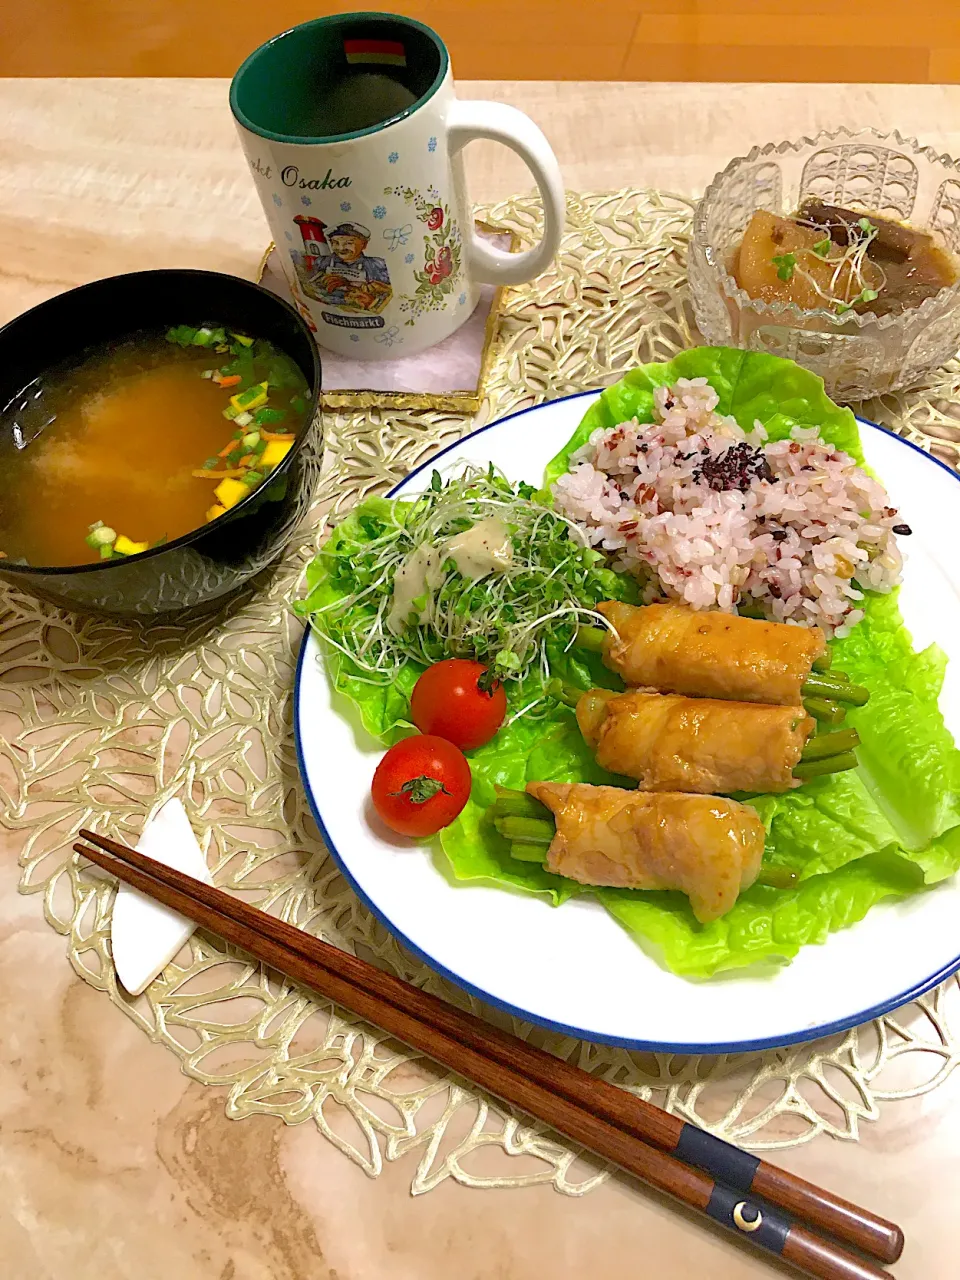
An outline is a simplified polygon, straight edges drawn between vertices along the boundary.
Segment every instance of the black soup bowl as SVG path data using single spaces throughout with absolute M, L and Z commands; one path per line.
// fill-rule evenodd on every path
M 71 610 L 144 619 L 208 606 L 234 592 L 278 557 L 310 504 L 320 470 L 321 428 L 318 409 L 321 381 L 320 357 L 308 326 L 291 306 L 260 286 L 236 277 L 202 270 L 172 269 L 140 272 L 103 279 L 58 295 L 14 319 L 0 330 L 0 406 L 8 405 L 23 389 L 52 366 L 81 355 L 86 348 L 128 338 L 138 331 L 211 321 L 268 340 L 294 360 L 305 377 L 309 392 L 308 412 L 291 450 L 271 475 L 271 479 L 217 519 L 171 542 L 129 558 L 75 566 L 41 567 L 0 559 L 0 578 L 25 591 Z M 0 438 L 0 463 L 14 446 L 13 440 Z

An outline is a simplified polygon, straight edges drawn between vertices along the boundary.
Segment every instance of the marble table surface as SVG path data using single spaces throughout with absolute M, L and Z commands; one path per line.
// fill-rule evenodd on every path
M 0 1274 L 12 1280 L 343 1280 L 576 1280 L 588 1274 L 628 1280 L 640 1275 L 721 1280 L 788 1274 L 623 1179 L 573 1201 L 544 1187 L 518 1191 L 473 1191 L 448 1182 L 418 1199 L 409 1195 L 410 1170 L 399 1160 L 372 1181 L 308 1125 L 287 1128 L 272 1117 L 227 1121 L 222 1092 L 187 1080 L 177 1063 L 69 969 L 63 941 L 43 922 L 39 898 L 18 896 L 14 841 L 0 832 Z M 0 80 L 0 321 L 72 285 L 122 271 L 179 264 L 252 275 L 269 237 L 230 122 L 223 80 Z M 462 83 L 461 96 L 506 100 L 532 113 L 554 143 L 571 189 L 601 189 L 642 183 L 693 194 L 724 164 L 755 142 L 792 137 L 842 123 L 895 127 L 952 154 L 960 153 L 960 87 L 503 83 Z M 922 1097 L 889 1104 L 854 1144 L 823 1138 L 781 1154 L 781 1163 L 901 1222 L 909 1238 L 899 1280 L 934 1280 L 956 1274 L 954 1231 L 960 1168 L 960 1076 Z M 484 202 L 530 185 L 514 157 L 487 144 L 473 144 L 466 159 L 472 195 Z

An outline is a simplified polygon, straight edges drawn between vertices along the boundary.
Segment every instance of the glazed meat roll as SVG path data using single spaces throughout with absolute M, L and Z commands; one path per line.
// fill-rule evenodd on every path
M 551 871 L 584 884 L 647 890 L 678 890 L 688 896 L 695 917 L 704 924 L 723 915 L 734 905 L 740 892 L 753 885 L 759 871 L 765 840 L 764 824 L 752 808 L 725 798 L 670 793 L 650 794 L 609 786 L 532 782 L 525 789 L 554 814 L 556 832 L 548 848 L 546 866 Z
M 801 784 L 793 774 L 816 723 L 801 706 L 775 706 L 686 697 L 633 690 L 619 694 L 597 688 L 581 696 L 576 707 L 577 723 L 602 768 L 637 780 L 641 789 L 660 792 L 678 791 L 711 794 L 783 792 Z
M 828 652 L 823 634 L 817 627 L 802 627 L 743 618 L 720 612 L 698 612 L 677 604 L 661 604 L 636 607 L 617 602 L 604 602 L 597 606 L 619 635 L 608 634 L 603 647 L 603 662 L 629 685 L 647 687 L 666 692 L 794 707 L 801 702 L 803 688 L 813 665 Z

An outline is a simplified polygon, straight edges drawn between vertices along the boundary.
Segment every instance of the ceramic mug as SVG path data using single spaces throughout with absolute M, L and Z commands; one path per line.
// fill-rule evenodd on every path
M 478 303 L 481 283 L 518 284 L 542 272 L 555 257 L 564 223 L 564 193 L 558 162 L 540 129 L 516 108 L 493 102 L 457 101 L 447 51 L 439 36 L 418 21 L 390 14 L 360 13 L 319 18 L 288 30 L 255 50 L 235 73 L 229 97 L 242 143 L 298 310 L 313 328 L 319 344 L 345 356 L 375 360 L 413 354 L 440 342 L 466 321 Z M 508 254 L 478 240 L 464 182 L 462 150 L 478 137 L 505 143 L 529 165 L 544 203 L 544 229 L 540 243 L 522 253 Z

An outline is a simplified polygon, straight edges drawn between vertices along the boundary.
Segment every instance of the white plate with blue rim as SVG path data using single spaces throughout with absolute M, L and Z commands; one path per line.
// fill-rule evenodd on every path
M 443 871 L 443 856 L 430 846 L 381 835 L 368 820 L 369 783 L 384 748 L 364 734 L 350 708 L 328 685 L 317 638 L 308 632 L 300 652 L 295 691 L 295 725 L 300 770 L 309 803 L 330 851 L 357 895 L 398 939 L 437 972 L 507 1013 L 573 1036 L 635 1049 L 701 1053 L 741 1052 L 810 1040 L 858 1025 L 912 1000 L 960 969 L 960 876 L 901 901 L 878 904 L 860 922 L 802 950 L 791 962 L 696 982 L 674 975 L 643 950 L 589 895 L 553 907 L 541 897 L 453 881 Z M 950 658 L 940 704 L 948 726 L 960 738 L 960 569 L 952 554 L 960 539 L 960 477 L 924 451 L 870 423 L 860 422 L 864 453 L 914 534 L 906 545 L 901 608 L 918 650 L 936 639 Z M 513 481 L 540 482 L 545 465 L 568 440 L 598 393 L 589 392 L 538 406 L 480 428 L 407 477 L 389 495 L 402 498 L 424 488 L 434 467 L 444 476 L 458 474 L 464 463 L 495 464 Z

